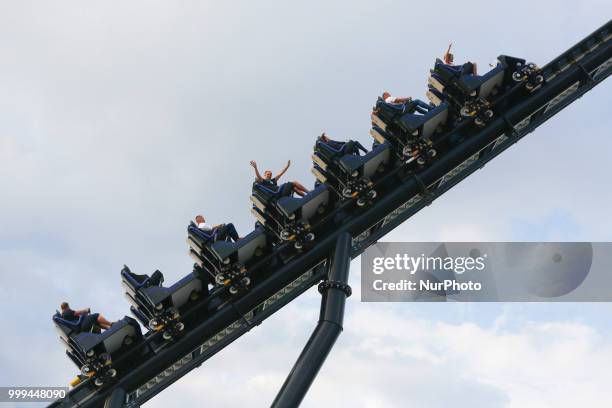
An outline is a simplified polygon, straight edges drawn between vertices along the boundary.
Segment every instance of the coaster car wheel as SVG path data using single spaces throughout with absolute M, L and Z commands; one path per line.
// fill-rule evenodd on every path
M 303 245 L 300 241 L 296 241 L 294 244 L 294 248 L 298 250 L 299 250 L 303 249 Z
M 465 117 L 469 117 L 474 115 L 474 111 L 467 106 L 463 106 L 460 110 L 460 112 L 461 116 Z
M 167 341 L 173 340 L 172 339 L 172 334 L 169 332 L 168 331 L 164 331 L 162 335 L 163 339 Z
M 234 295 L 238 293 L 239 289 L 235 286 L 231 286 L 229 289 L 230 294 Z
M 225 281 L 225 276 L 222 274 L 217 274 L 215 277 L 215 282 L 220 285 L 223 285 Z
M 117 370 L 113 368 L 112 368 L 108 370 L 107 375 L 111 378 L 115 378 L 117 374 Z
M 311 232 L 310 232 L 306 234 L 304 238 L 305 238 L 306 241 L 310 241 L 309 242 L 314 240 L 315 238 L 315 234 Z
M 368 199 L 372 199 L 376 198 L 377 194 L 378 193 L 374 190 L 371 190 L 367 192 L 367 197 Z
M 419 156 L 417 159 L 417 163 L 420 165 L 424 165 L 426 162 L 425 158 L 423 156 Z
M 96 377 L 94 380 L 94 385 L 97 387 L 101 387 L 105 384 L 104 383 L 103 379 Z
M 88 365 L 83 365 L 85 366 L 81 367 L 81 374 L 84 376 L 89 376 L 92 371 L 92 368 Z
M 434 149 L 429 149 L 427 152 L 427 154 L 429 158 L 432 158 L 436 157 L 437 153 L 438 152 Z
M 291 233 L 290 232 L 286 230 L 282 230 L 280 234 L 280 238 L 285 241 L 288 240 L 291 235 Z
M 352 195 L 352 191 L 350 187 L 345 187 L 344 189 L 343 187 L 342 193 L 343 197 L 348 198 L 350 198 Z
M 512 75 L 512 79 L 516 82 L 520 82 L 524 79 L 523 76 L 520 71 L 514 71 Z
M 183 331 L 185 327 L 183 322 L 178 322 L 175 326 L 176 330 L 179 331 Z
M 156 330 L 160 323 L 157 319 L 151 319 L 148 324 L 148 327 L 152 330 Z
M 482 126 L 481 127 L 485 125 L 485 123 L 483 119 L 479 117 L 478 116 L 475 120 L 475 124 L 478 126 Z
M 366 205 L 367 203 L 367 201 L 363 198 L 359 198 L 357 201 L 357 205 L 360 207 L 362 207 Z

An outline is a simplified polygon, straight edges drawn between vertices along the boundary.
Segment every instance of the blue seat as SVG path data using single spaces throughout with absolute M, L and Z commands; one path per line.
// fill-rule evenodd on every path
M 123 347 L 127 343 L 131 343 L 142 338 L 142 333 L 138 324 L 135 320 L 127 316 L 116 322 L 107 330 L 100 333 L 86 332 L 80 330 L 80 323 L 82 316 L 78 321 L 72 322 L 62 318 L 60 314 L 56 313 L 52 318 L 60 334 L 60 336 L 71 350 L 84 357 L 93 350 L 97 356 L 102 353 L 108 353 L 112 355 Z
M 217 259 L 225 264 L 237 262 L 242 265 L 247 265 L 250 260 L 257 254 L 260 254 L 268 250 L 268 243 L 264 230 L 257 228 L 236 242 L 230 242 L 222 241 L 213 243 L 210 249 Z
M 360 177 L 371 179 L 377 172 L 380 166 L 388 163 L 390 156 L 390 145 L 387 143 L 377 145 L 369 152 L 362 156 L 352 155 L 345 155 L 338 159 L 339 166 L 348 174 L 353 174 L 358 171 Z
M 327 206 L 330 200 L 330 194 L 328 187 L 324 185 L 319 185 L 308 193 L 303 197 L 283 197 L 279 198 L 276 204 L 279 210 L 288 218 L 308 222 L 323 207 Z
M 396 122 L 401 129 L 406 133 L 428 139 L 432 137 L 436 130 L 446 123 L 448 116 L 448 104 L 443 103 L 431 109 L 430 111 L 423 115 L 407 113 L 401 116 Z
M 410 107 L 410 102 L 404 105 L 390 104 L 383 101 L 379 98 L 376 105 L 376 111 L 372 113 L 371 118 L 374 125 L 385 132 L 390 132 L 402 137 L 403 141 L 415 138 L 423 138 L 427 139 L 431 138 L 435 131 L 445 124 L 448 118 L 448 104 L 442 103 L 438 106 L 433 106 L 426 114 L 415 114 Z
M 60 312 L 56 311 L 52 318 L 60 332 L 60 336 L 67 339 L 70 334 L 77 333 L 81 331 L 81 325 L 83 321 L 84 315 L 79 316 L 77 320 L 69 320 L 62 318 Z
M 257 182 L 253 184 L 253 194 L 257 195 L 266 201 L 272 200 L 280 197 L 280 187 L 275 188 L 271 188 Z

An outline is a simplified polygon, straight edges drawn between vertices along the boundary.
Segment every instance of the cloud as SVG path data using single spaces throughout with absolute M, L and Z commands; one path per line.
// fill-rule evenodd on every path
M 403 406 L 428 407 L 462 406 L 483 407 L 573 407 L 577 404 L 594 405 L 610 398 L 606 368 L 612 355 L 609 336 L 588 325 L 564 320 L 543 323 L 520 320 L 517 330 L 502 322 L 496 325 L 484 326 L 468 322 L 454 324 L 418 317 L 406 318 L 411 306 L 405 304 L 400 311 L 380 304 L 360 304 L 349 307 L 352 311 L 346 322 L 344 331 L 304 401 L 304 406 L 399 407 Z M 285 378 L 305 339 L 278 343 L 277 337 L 287 337 L 283 318 L 276 318 L 252 333 L 260 347 L 234 346 L 221 358 L 216 357 L 194 373 L 151 402 L 150 407 L 166 406 L 202 395 L 213 407 L 268 406 Z M 244 392 L 229 394 L 224 391 L 229 385 Z

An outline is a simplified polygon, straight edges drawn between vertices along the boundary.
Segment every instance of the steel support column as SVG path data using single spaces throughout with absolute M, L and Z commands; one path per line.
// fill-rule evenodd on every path
M 315 329 L 274 401 L 271 406 L 275 408 L 290 408 L 297 407 L 301 402 L 315 378 L 338 337 L 343 329 L 343 322 L 346 298 L 352 293 L 348 284 L 351 244 L 352 239 L 350 233 L 344 232 L 338 237 L 332 259 L 329 265 L 328 279 L 319 285 L 319 290 L 322 294 L 321 307 L 319 321 Z

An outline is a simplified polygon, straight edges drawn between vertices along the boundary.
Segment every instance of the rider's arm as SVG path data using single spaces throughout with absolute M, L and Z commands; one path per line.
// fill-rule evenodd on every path
M 75 316 L 79 316 L 88 314 L 90 313 L 90 309 L 88 308 L 86 309 L 76 310 L 75 312 Z
M 452 46 L 452 42 L 451 42 L 448 47 L 445 54 L 444 53 L 443 60 L 445 64 L 450 64 L 451 62 L 449 61 L 450 51 Z
M 260 174 L 258 170 L 257 165 L 255 161 L 251 161 L 250 163 L 251 165 L 254 169 L 256 177 L 256 181 L 259 182 L 263 180 L 263 178 Z
M 287 171 L 291 164 L 291 163 L 290 159 L 287 163 L 287 164 L 283 170 L 276 175 L 275 179 L 278 180 L 282 177 L 286 171 Z

